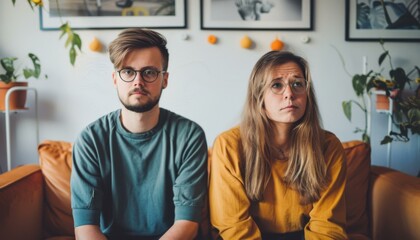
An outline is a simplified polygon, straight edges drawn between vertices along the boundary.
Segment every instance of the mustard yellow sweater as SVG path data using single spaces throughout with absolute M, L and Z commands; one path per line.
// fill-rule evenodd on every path
M 287 161 L 272 161 L 272 177 L 264 193 L 262 201 L 254 203 L 249 200 L 246 194 L 241 169 L 241 161 L 238 150 L 240 139 L 239 127 L 237 127 L 223 133 L 215 140 L 212 153 L 209 188 L 210 217 L 212 225 L 217 228 L 221 237 L 228 240 L 241 239 L 261 239 L 261 233 L 283 233 L 304 230 L 305 239 L 346 239 L 345 227 L 346 221 L 346 212 L 344 194 L 346 171 L 343 149 L 341 143 L 333 133 L 325 132 L 325 140 L 324 152 L 328 170 L 327 174 L 330 181 L 328 186 L 321 194 L 321 198 L 315 203 L 303 206 L 299 204 L 299 194 L 294 190 L 286 187 L 281 180 L 287 166 Z M 309 218 L 309 222 L 303 220 Z

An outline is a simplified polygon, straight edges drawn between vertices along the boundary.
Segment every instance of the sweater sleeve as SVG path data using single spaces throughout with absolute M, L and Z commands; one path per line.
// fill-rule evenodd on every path
M 238 148 L 239 140 L 238 131 L 234 133 L 230 132 L 221 135 L 214 141 L 212 156 L 210 166 L 209 194 L 210 214 L 211 224 L 218 229 L 220 236 L 224 239 L 228 239 L 232 240 L 239 239 L 261 239 L 261 234 L 256 224 L 252 218 L 249 211 L 251 204 L 246 194 L 244 187 L 240 169 L 239 153 Z
M 201 222 L 201 214 L 207 195 L 207 145 L 204 133 L 200 127 L 195 127 L 194 131 L 190 131 L 184 138 L 187 143 L 182 155 L 182 163 L 180 167 L 173 187 L 175 211 L 175 220 L 188 220 L 197 222 Z M 191 127 L 186 129 L 191 129 Z
M 92 144 L 87 136 L 85 131 L 76 141 L 73 147 L 73 164 L 71 176 L 71 202 L 75 227 L 83 225 L 99 225 L 100 211 L 102 207 L 102 198 L 103 194 L 101 177 L 94 149 L 93 149 Z
M 346 217 L 346 210 L 344 194 L 346 178 L 346 165 L 344 151 L 340 141 L 332 134 L 328 133 L 326 140 L 325 156 L 327 164 L 327 176 L 329 179 L 329 184 L 321 194 L 321 196 L 319 200 L 313 204 L 313 208 L 310 212 L 310 220 L 305 227 L 305 239 L 348 239 L 345 231 Z

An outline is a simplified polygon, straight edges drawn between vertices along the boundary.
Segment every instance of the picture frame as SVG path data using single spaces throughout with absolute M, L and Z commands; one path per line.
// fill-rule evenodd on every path
M 41 30 L 58 30 L 63 23 L 69 22 L 73 29 L 118 29 L 132 27 L 139 27 L 160 29 L 165 28 L 187 28 L 187 13 L 186 0 L 162 0 L 141 2 L 133 0 L 118 1 L 114 0 L 85 0 L 59 1 L 59 9 L 56 0 L 43 0 L 44 7 L 40 8 L 40 26 Z
M 411 6 L 405 6 L 403 2 L 399 2 L 395 3 L 390 1 L 385 1 L 386 11 L 384 11 L 383 5 L 380 5 L 380 1 L 356 0 L 346 0 L 345 7 L 345 29 L 345 40 L 348 41 L 380 41 L 379 40 L 399 42 L 415 42 L 420 41 L 420 22 L 417 22 L 418 28 L 415 28 L 416 22 L 412 20 L 402 24 L 399 18 L 403 17 L 407 17 L 411 14 L 409 8 Z M 400 15 L 403 8 L 405 7 L 407 11 L 402 15 L 398 16 L 393 9 L 397 7 Z M 419 11 L 418 5 L 416 10 Z M 367 3 L 371 1 L 371 5 Z
M 218 0 L 200 0 L 200 21 L 202 30 L 275 30 L 304 31 L 313 30 L 313 0 L 281 1 L 271 1 L 259 0 L 253 7 L 255 11 L 248 11 L 250 6 L 251 0 L 226 0 L 222 1 Z

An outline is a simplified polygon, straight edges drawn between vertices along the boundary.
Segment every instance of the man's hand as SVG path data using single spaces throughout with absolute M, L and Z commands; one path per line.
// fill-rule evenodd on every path
M 95 225 L 84 225 L 75 228 L 75 232 L 76 240 L 107 240 L 107 239 L 100 229 L 99 226 Z
M 198 230 L 199 224 L 195 222 L 186 220 L 176 220 L 174 224 L 160 239 L 161 240 L 191 240 L 195 238 L 197 234 Z

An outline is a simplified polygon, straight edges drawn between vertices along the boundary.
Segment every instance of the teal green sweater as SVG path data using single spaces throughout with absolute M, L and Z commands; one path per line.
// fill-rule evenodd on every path
M 206 195 L 207 183 L 207 147 L 204 133 L 200 126 L 189 120 L 164 109 L 160 109 L 159 124 L 147 133 L 131 133 L 124 129 L 119 119 L 120 109 L 102 117 L 85 128 L 76 141 L 73 148 L 73 168 L 71 178 L 71 202 L 75 227 L 88 224 L 99 225 L 103 233 L 112 238 L 119 238 L 123 236 L 159 236 L 166 232 L 173 224 L 175 220 L 187 220 L 199 222 Z

